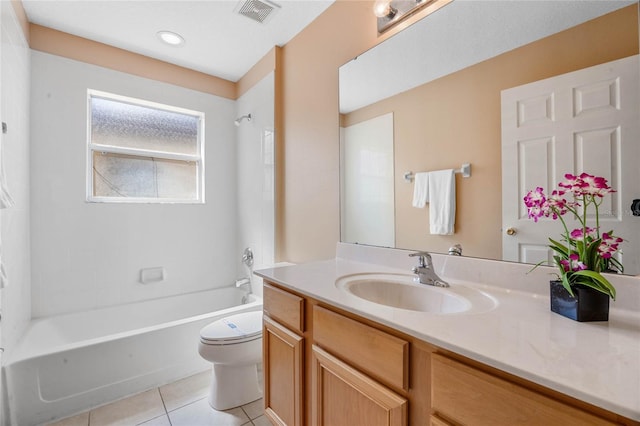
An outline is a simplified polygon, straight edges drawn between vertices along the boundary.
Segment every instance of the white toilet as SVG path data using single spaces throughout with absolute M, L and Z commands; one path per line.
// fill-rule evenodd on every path
M 209 403 L 215 410 L 224 410 L 243 405 L 261 398 L 263 393 L 258 377 L 258 365 L 262 360 L 262 311 L 252 311 L 229 316 L 213 322 L 200 330 L 199 354 L 205 359 L 213 363 L 213 379 L 211 385 L 209 397 Z

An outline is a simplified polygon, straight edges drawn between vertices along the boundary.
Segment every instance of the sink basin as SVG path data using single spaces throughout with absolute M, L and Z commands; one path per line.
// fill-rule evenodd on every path
M 362 273 L 341 277 L 336 282 L 336 286 L 340 289 L 361 299 L 378 304 L 400 309 L 438 314 L 474 313 L 485 312 L 494 308 L 497 304 L 494 298 L 476 289 L 462 285 L 453 284 L 449 287 L 445 288 L 431 286 L 414 282 L 414 275 L 375 273 Z

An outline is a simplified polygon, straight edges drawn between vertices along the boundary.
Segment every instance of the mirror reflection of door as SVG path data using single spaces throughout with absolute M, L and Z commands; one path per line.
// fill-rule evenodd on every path
M 640 195 L 640 167 L 634 163 L 639 156 L 640 116 L 637 93 L 639 89 L 638 55 L 502 91 L 503 254 L 504 259 L 529 263 L 552 262 L 552 254 L 548 246 L 548 238 L 560 239 L 562 229 L 561 222 L 543 218 L 536 223 L 529 219 L 523 199 L 528 190 L 541 187 L 548 193 L 555 189 L 566 173 L 579 174 L 583 172 L 605 177 L 617 192 L 606 196 L 600 208 L 601 227 L 603 231 L 614 230 L 616 235 L 625 238 L 620 259 L 627 274 L 640 274 L 640 237 L 637 233 L 639 218 L 631 215 L 632 200 Z
M 343 173 L 341 177 L 342 211 L 341 229 L 342 241 L 354 243 L 388 247 L 393 247 L 395 243 L 394 220 L 393 114 L 389 113 L 341 129 L 341 164 Z

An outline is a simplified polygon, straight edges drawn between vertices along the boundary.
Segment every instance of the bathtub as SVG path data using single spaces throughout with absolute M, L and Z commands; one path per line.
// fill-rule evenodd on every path
M 262 310 L 262 300 L 253 294 L 247 304 L 242 304 L 243 291 L 233 286 L 218 289 L 39 319 L 32 320 L 23 337 L 13 352 L 9 354 L 4 369 L 6 396 L 8 404 L 8 424 L 21 426 L 34 425 L 65 417 L 114 400 L 164 384 L 206 369 L 211 366 L 198 355 L 199 330 L 214 320 L 234 313 Z

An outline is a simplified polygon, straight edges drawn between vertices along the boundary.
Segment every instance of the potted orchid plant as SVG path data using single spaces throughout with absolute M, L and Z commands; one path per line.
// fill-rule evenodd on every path
M 528 192 L 524 199 L 529 215 L 536 223 L 540 217 L 545 217 L 561 221 L 564 230 L 560 240 L 549 238 L 550 246 L 554 253 L 554 259 L 559 271 L 559 279 L 551 282 L 551 310 L 578 321 L 599 321 L 608 320 L 609 298 L 615 299 L 616 293 L 614 288 L 602 272 L 623 272 L 623 266 L 614 256 L 618 251 L 622 238 L 614 235 L 613 231 L 601 232 L 599 209 L 605 195 L 615 192 L 608 184 L 605 178 L 583 173 L 578 176 L 566 173 L 564 181 L 559 183 L 558 188 L 547 194 L 539 187 Z M 577 227 L 570 230 L 565 215 L 570 214 L 577 220 Z M 593 224 L 588 223 L 588 210 L 594 209 Z

